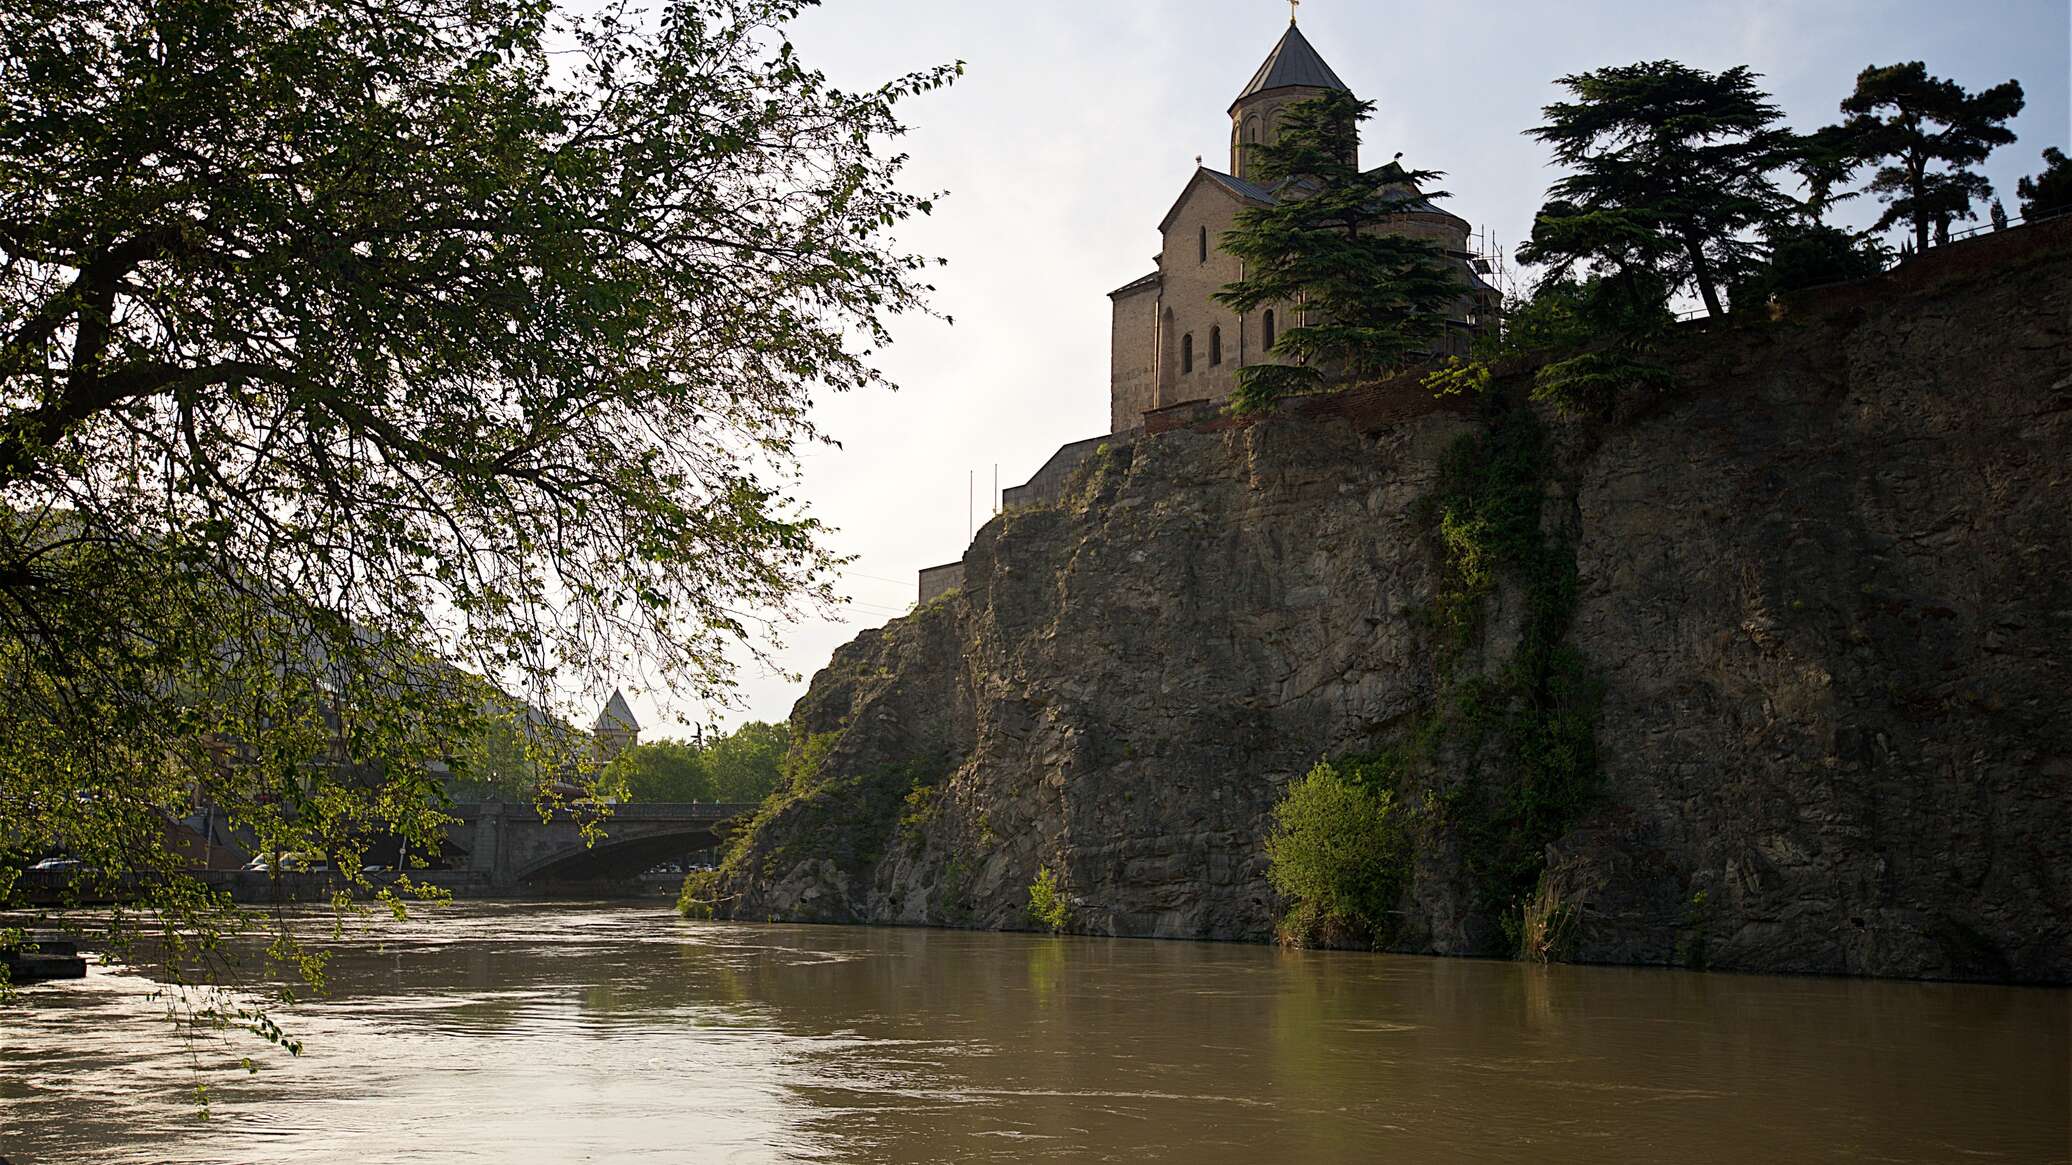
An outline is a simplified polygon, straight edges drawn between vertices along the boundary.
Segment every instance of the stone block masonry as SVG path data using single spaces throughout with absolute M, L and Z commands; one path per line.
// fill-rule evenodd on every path
M 960 561 L 926 569 L 919 572 L 919 586 L 918 603 L 925 605 L 963 585 L 965 572 L 964 562 Z

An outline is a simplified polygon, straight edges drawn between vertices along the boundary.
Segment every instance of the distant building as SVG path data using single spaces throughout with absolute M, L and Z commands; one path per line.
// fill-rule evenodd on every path
M 616 688 L 601 711 L 593 727 L 593 736 L 600 761 L 608 761 L 639 743 L 640 726 L 622 692 Z

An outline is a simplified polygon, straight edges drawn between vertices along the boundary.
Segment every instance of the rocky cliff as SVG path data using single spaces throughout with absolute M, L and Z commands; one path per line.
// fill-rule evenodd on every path
M 2064 982 L 2072 979 L 2072 222 L 1951 246 L 1878 280 L 1801 297 L 1760 318 L 1686 329 L 1668 357 L 1674 384 L 1579 421 L 1498 391 L 1481 410 L 1396 409 L 1376 424 L 1333 414 L 1172 431 L 1102 451 L 1058 506 L 1006 512 L 975 539 L 962 590 L 842 648 L 793 713 L 806 749 L 729 864 L 716 898 L 735 917 L 1020 928 L 1038 870 L 1062 880 L 1074 931 L 1113 935 L 1268 940 L 1286 906 L 1268 885 L 1262 842 L 1284 787 L 1322 757 L 1385 757 L 1418 821 L 1415 867 L 1384 945 L 1439 954 L 1512 954 L 1523 940 L 1558 958 L 1740 969 Z M 1478 539 L 1524 505 L 1523 551 L 1482 559 Z

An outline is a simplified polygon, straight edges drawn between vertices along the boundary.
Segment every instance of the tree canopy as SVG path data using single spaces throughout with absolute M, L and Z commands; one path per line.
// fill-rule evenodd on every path
M 2024 217 L 2031 219 L 2072 210 L 2072 159 L 2056 147 L 2047 147 L 2042 154 L 2046 169 L 2033 178 L 2025 177 L 2018 181 L 2017 193 L 2021 200 Z
M 701 744 L 667 739 L 630 747 L 611 760 L 603 774 L 604 785 L 635 802 L 688 802 L 759 803 L 776 789 L 781 780 L 781 766 L 790 743 L 789 725 L 752 722 Z
M 1750 230 L 1781 220 L 1794 206 L 1769 176 L 1793 161 L 1796 138 L 1777 124 L 1782 112 L 1756 84 L 1757 75 L 1742 65 L 1714 74 L 1665 59 L 1561 77 L 1575 99 L 1545 106 L 1546 123 L 1527 132 L 1553 148 L 1556 161 L 1574 171 L 1555 183 L 1518 258 L 1560 276 L 1582 266 L 1605 274 L 1654 273 L 1673 290 L 1692 287 L 1715 317 L 1726 310 L 1720 292 L 1757 257 Z
M 1466 292 L 1460 274 L 1448 267 L 1433 243 L 1384 231 L 1391 218 L 1417 202 L 1446 197 L 1420 188 L 1441 175 L 1389 165 L 1369 172 L 1358 167 L 1359 124 L 1372 115 L 1373 105 L 1338 91 L 1291 107 L 1276 142 L 1249 145 L 1251 173 L 1279 195 L 1273 205 L 1241 209 L 1222 246 L 1245 263 L 1245 277 L 1215 293 L 1214 300 L 1241 314 L 1278 304 L 1297 313 L 1299 323 L 1282 327 L 1267 354 L 1293 363 L 1256 363 L 1240 369 L 1231 404 L 1240 413 L 1268 408 L 1282 396 L 1317 388 L 1331 375 L 1370 376 L 1398 367 L 1406 358 L 1426 352 L 1445 327 L 1444 307 Z
M 694 698 L 724 695 L 730 649 L 758 652 L 770 619 L 832 595 L 820 528 L 784 491 L 815 394 L 881 384 L 872 358 L 894 313 L 925 309 L 927 260 L 896 247 L 890 233 L 932 202 L 900 187 L 898 103 L 951 81 L 955 65 L 844 92 L 802 62 L 782 33 L 807 0 L 674 0 L 647 17 L 565 14 L 538 0 L 113 0 L 24 0 L 0 10 L 0 665 L 0 843 L 17 856 L 89 848 L 96 868 L 169 876 L 181 863 L 160 841 L 167 815 L 200 801 L 268 834 L 435 833 L 436 764 L 461 760 L 493 707 L 479 676 L 538 704 L 635 663 Z
M 1860 191 L 1843 190 L 1866 162 L 1861 155 L 1862 145 L 1845 125 L 1831 125 L 1796 139 L 1789 166 L 1807 185 L 1807 197 L 1802 205 L 1808 220 L 1818 224 L 1835 203 L 1859 196 Z
M 1992 198 L 1991 183 L 1969 168 L 1985 160 L 1994 148 L 2014 142 L 2016 136 L 2003 125 L 2025 107 L 2022 87 L 2013 79 L 1973 95 L 1954 82 L 1929 75 L 1922 61 L 1894 65 L 1868 67 L 1858 76 L 1855 91 L 1841 103 L 1841 111 L 1850 116 L 1841 128 L 1854 143 L 1855 155 L 1879 167 L 1868 188 L 1888 205 L 1874 229 L 1883 230 L 1899 224 L 1910 225 L 1917 250 L 1928 247 L 1932 229 L 1938 242 L 1946 241 L 1951 221 L 1976 218 L 1974 204 Z

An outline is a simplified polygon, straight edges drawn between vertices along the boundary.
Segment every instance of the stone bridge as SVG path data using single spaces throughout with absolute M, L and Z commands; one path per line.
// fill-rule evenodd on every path
M 630 879 L 659 864 L 682 860 L 720 845 L 734 820 L 747 818 L 756 805 L 716 803 L 615 805 L 602 812 L 580 806 L 556 809 L 546 821 L 532 804 L 523 803 L 456 804 L 449 811 L 461 820 L 448 830 L 447 858 L 454 867 L 486 876 L 493 889 L 509 889 L 531 883 L 619 881 Z M 601 833 L 592 842 L 583 835 L 587 823 Z

